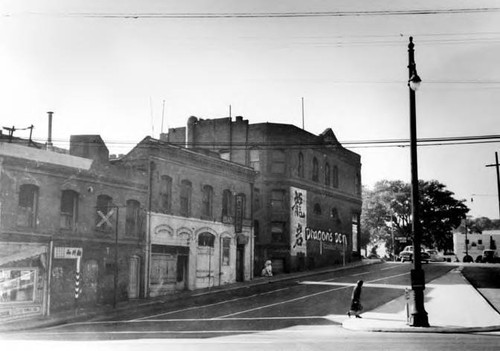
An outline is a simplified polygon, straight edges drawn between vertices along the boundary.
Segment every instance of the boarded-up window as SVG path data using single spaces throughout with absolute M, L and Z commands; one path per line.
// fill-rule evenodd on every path
M 97 197 L 96 210 L 96 229 L 102 231 L 112 231 L 115 219 L 115 213 L 116 209 L 113 206 L 111 197 L 107 195 L 100 195 Z

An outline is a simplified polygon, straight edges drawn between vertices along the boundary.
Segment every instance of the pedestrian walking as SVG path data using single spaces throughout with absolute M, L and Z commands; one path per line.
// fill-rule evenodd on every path
M 363 282 L 362 280 L 359 280 L 353 290 L 351 298 L 351 304 L 350 309 L 347 313 L 348 316 L 351 317 L 351 314 L 354 314 L 356 318 L 363 318 L 359 315 L 363 309 L 363 307 L 360 301 L 361 294 Z

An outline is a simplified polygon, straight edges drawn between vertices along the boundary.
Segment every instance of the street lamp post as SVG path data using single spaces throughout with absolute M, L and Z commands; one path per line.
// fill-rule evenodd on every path
M 419 192 L 418 181 L 417 148 L 416 117 L 415 92 L 418 88 L 421 80 L 417 74 L 414 58 L 414 49 L 413 38 L 410 36 L 408 48 L 409 64 L 409 81 L 408 81 L 410 101 L 410 141 L 411 163 L 411 189 L 412 211 L 412 227 L 414 256 L 413 254 L 414 268 L 411 272 L 411 283 L 414 296 L 413 310 L 411 314 L 411 318 L 410 325 L 416 327 L 429 327 L 428 316 L 425 310 L 424 305 L 425 274 L 422 268 L 421 255 L 421 229 L 419 217 Z

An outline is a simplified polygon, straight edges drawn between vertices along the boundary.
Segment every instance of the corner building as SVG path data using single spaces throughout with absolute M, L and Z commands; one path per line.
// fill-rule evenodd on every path
M 203 149 L 199 150 L 189 149 L 148 137 L 142 141 L 121 160 L 124 164 L 140 170 L 148 170 L 149 178 L 148 245 L 150 252 L 148 283 L 149 296 L 160 296 L 174 293 L 180 290 L 192 290 L 252 279 L 252 270 L 254 245 L 251 215 L 251 202 L 255 172 L 249 167 L 221 159 L 218 154 Z
M 17 139 L 0 138 L 0 321 L 46 315 L 52 312 L 113 303 L 143 296 L 143 282 L 145 262 L 144 229 L 145 207 L 147 195 L 146 173 L 122 167 L 110 161 L 108 149 L 98 135 L 80 135 L 71 137 L 70 150 L 63 150 Z
M 253 168 L 258 173 L 253 187 L 252 222 L 255 243 L 254 274 L 259 276 L 266 260 L 271 260 L 276 273 L 294 271 L 344 263 L 359 259 L 360 255 L 359 237 L 360 233 L 361 193 L 361 163 L 359 155 L 342 147 L 330 127 L 318 136 L 292 125 L 269 123 L 252 124 L 242 118 L 199 119 L 190 116 L 186 127 L 168 129 L 168 134 L 162 134 L 161 140 L 195 149 L 202 148 L 218 154 L 221 158 Z

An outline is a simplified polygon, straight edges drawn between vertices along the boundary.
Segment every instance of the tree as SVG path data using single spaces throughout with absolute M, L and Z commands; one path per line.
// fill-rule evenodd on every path
M 375 243 L 382 241 L 389 243 L 388 247 L 392 247 L 392 242 L 389 238 L 391 234 L 390 225 L 393 225 L 394 237 L 399 238 L 404 237 L 411 242 L 412 228 L 411 203 L 411 185 L 400 181 L 383 180 L 376 183 L 373 190 L 365 189 L 363 203 L 362 222 L 363 230 L 369 234 L 370 242 Z M 445 185 L 435 180 L 431 181 L 419 181 L 420 201 L 420 217 L 422 232 L 422 245 L 429 247 L 434 247 L 441 250 L 451 248 L 453 244 L 452 230 L 460 225 L 461 221 L 469 210 L 464 203 L 464 200 L 458 200 L 453 197 L 454 193 L 446 189 Z

